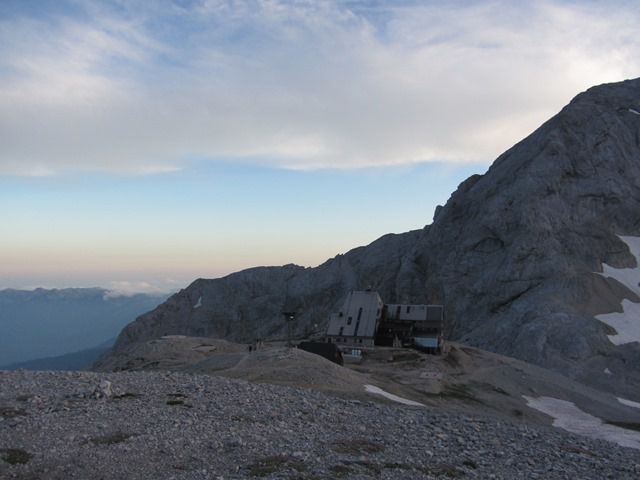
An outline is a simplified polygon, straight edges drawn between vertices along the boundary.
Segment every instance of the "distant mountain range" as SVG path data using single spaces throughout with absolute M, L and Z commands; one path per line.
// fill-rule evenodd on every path
M 76 358 L 82 364 L 80 357 L 90 358 L 90 354 L 77 352 L 88 349 L 106 349 L 110 345 L 104 344 L 112 340 L 123 327 L 142 313 L 153 308 L 166 299 L 167 295 L 136 294 L 129 296 L 118 296 L 106 289 L 94 288 L 41 289 L 21 290 L 10 289 L 0 290 L 0 368 L 17 363 L 40 359 L 39 368 L 62 364 L 69 366 L 77 364 L 68 362 L 69 358 L 62 360 L 45 359 L 75 352 Z
M 446 304 L 448 337 L 556 370 L 584 382 L 629 398 L 640 398 L 640 318 L 632 316 L 640 301 L 637 270 L 640 253 L 634 251 L 640 232 L 640 79 L 594 87 L 574 98 L 563 110 L 498 158 L 485 175 L 474 175 L 462 183 L 444 206 L 437 208 L 433 223 L 420 230 L 382 237 L 371 244 L 336 257 L 316 268 L 293 266 L 253 268 L 214 280 L 199 279 L 154 310 L 139 317 L 119 334 L 112 356 L 136 343 L 170 334 L 216 337 L 239 341 L 286 336 L 282 311 L 297 311 L 295 330 L 299 336 L 325 328 L 329 312 L 336 310 L 349 290 L 373 287 L 388 303 L 441 303 Z M 393 195 L 392 189 L 380 195 Z
M 8 370 L 15 370 L 19 369 L 32 370 L 63 370 L 67 371 L 82 370 L 87 370 L 104 354 L 112 347 L 116 339 L 115 337 L 98 346 L 57 356 L 34 359 L 2 366 L 1 369 Z

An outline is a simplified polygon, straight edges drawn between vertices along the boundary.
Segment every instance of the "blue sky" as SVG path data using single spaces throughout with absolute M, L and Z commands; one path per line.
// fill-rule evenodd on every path
M 238 269 L 257 265 L 295 263 L 312 267 L 336 254 L 369 242 L 383 234 L 421 228 L 431 220 L 436 203 L 448 199 L 451 187 L 479 169 L 477 165 L 451 167 L 446 164 L 427 163 L 400 167 L 375 167 L 350 170 L 292 170 L 224 162 L 214 163 L 202 161 L 178 171 L 152 175 L 74 174 L 40 177 L 0 177 L 0 223 L 11 226 L 2 242 L 5 253 L 3 286 L 72 285 L 102 285 L 124 289 L 167 289 L 181 287 L 197 277 L 215 277 Z
M 468 174 L 484 172 L 494 158 L 555 113 L 577 93 L 595 84 L 639 76 L 640 67 L 639 12 L 633 2 L 503 1 L 470 2 L 294 1 L 19 1 L 0 1 L 0 221 L 5 228 L 0 240 L 0 287 L 100 285 L 126 290 L 181 288 L 197 276 L 213 277 L 252 265 L 294 263 L 313 265 L 384 234 L 418 228 L 430 222 L 435 204 L 442 203 Z

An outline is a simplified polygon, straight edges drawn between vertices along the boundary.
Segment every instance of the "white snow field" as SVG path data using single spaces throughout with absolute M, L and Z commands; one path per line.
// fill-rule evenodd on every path
M 194 309 L 199 308 L 202 306 L 202 297 L 201 295 L 198 299 L 197 303 L 194 305 L 193 306 Z
M 629 108 L 629 112 L 634 113 L 632 114 L 640 115 L 640 112 L 632 108 Z
M 605 423 L 599 418 L 582 411 L 574 403 L 550 397 L 541 397 L 535 398 L 522 395 L 529 407 L 535 409 L 552 417 L 554 426 L 576 434 L 609 441 L 625 447 L 640 449 L 640 432 L 626 429 Z
M 617 396 L 618 401 L 623 404 L 631 407 L 638 408 L 640 409 L 640 403 L 630 400 L 618 397 Z
M 400 397 L 385 391 L 377 386 L 371 385 L 365 385 L 365 390 L 369 393 L 380 395 L 384 397 L 393 401 L 407 405 L 424 407 L 424 404 Z
M 622 303 L 623 313 L 616 312 L 598 315 L 595 318 L 611 326 L 617 331 L 617 335 L 608 335 L 611 342 L 617 345 L 633 342 L 640 342 L 640 303 L 635 303 L 628 300 L 624 299 Z M 635 268 L 615 268 L 603 263 L 603 276 L 613 278 L 621 283 L 638 295 L 640 295 L 640 237 L 624 236 L 619 236 L 620 239 L 627 244 L 632 254 L 634 255 L 639 266 Z

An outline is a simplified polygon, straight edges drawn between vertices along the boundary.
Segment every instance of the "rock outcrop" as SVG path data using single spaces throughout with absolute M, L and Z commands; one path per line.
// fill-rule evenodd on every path
M 349 289 L 373 287 L 389 302 L 442 302 L 446 304 L 449 337 L 563 372 L 587 382 L 640 400 L 640 343 L 613 344 L 608 336 L 616 332 L 594 316 L 622 309 L 621 301 L 639 302 L 639 296 L 622 283 L 600 274 L 604 264 L 617 268 L 637 268 L 637 260 L 618 235 L 640 236 L 640 79 L 597 86 L 579 95 L 557 115 L 497 159 L 485 175 L 474 175 L 461 184 L 443 208 L 439 208 L 432 224 L 419 231 L 384 236 L 373 243 L 338 256 L 314 269 L 290 266 L 251 269 L 214 280 L 197 280 L 153 311 L 141 316 L 121 332 L 114 354 L 126 345 L 170 334 L 210 336 L 238 341 L 285 336 L 286 326 L 280 312 L 291 310 L 298 312 L 295 328 L 300 335 L 324 329 L 328 313 L 336 308 Z

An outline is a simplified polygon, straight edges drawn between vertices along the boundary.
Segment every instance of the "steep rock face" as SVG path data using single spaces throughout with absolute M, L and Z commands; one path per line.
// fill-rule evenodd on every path
M 429 285 L 446 296 L 452 336 L 494 350 L 550 367 L 570 369 L 575 363 L 597 355 L 613 355 L 615 350 L 607 337 L 608 327 L 593 319 L 593 315 L 617 309 L 623 297 L 640 302 L 636 295 L 616 282 L 594 274 L 602 271 L 602 263 L 618 267 L 632 267 L 637 262 L 617 235 L 640 235 L 640 115 L 634 113 L 640 106 L 640 80 L 596 87 L 576 97 L 569 105 L 530 136 L 499 157 L 485 175 L 471 177 L 454 193 L 416 249 L 424 269 L 430 270 Z
M 167 334 L 209 335 L 241 341 L 285 335 L 286 329 L 280 313 L 285 310 L 299 311 L 296 328 L 299 333 L 324 329 L 328 313 L 337 307 L 349 288 L 376 288 L 387 302 L 445 302 L 450 337 L 567 373 L 582 380 L 640 398 L 639 343 L 615 346 L 607 336 L 612 330 L 593 315 L 620 310 L 622 300 L 640 301 L 637 295 L 614 280 L 598 275 L 604 263 L 619 268 L 636 266 L 636 259 L 617 235 L 640 236 L 640 79 L 595 87 L 577 96 L 568 106 L 529 136 L 499 157 L 485 175 L 474 175 L 462 183 L 443 208 L 438 208 L 433 224 L 420 231 L 388 236 L 339 256 L 312 270 L 294 266 L 251 269 L 216 280 L 199 280 L 123 330 L 115 348 Z M 604 368 L 618 373 L 604 376 Z

